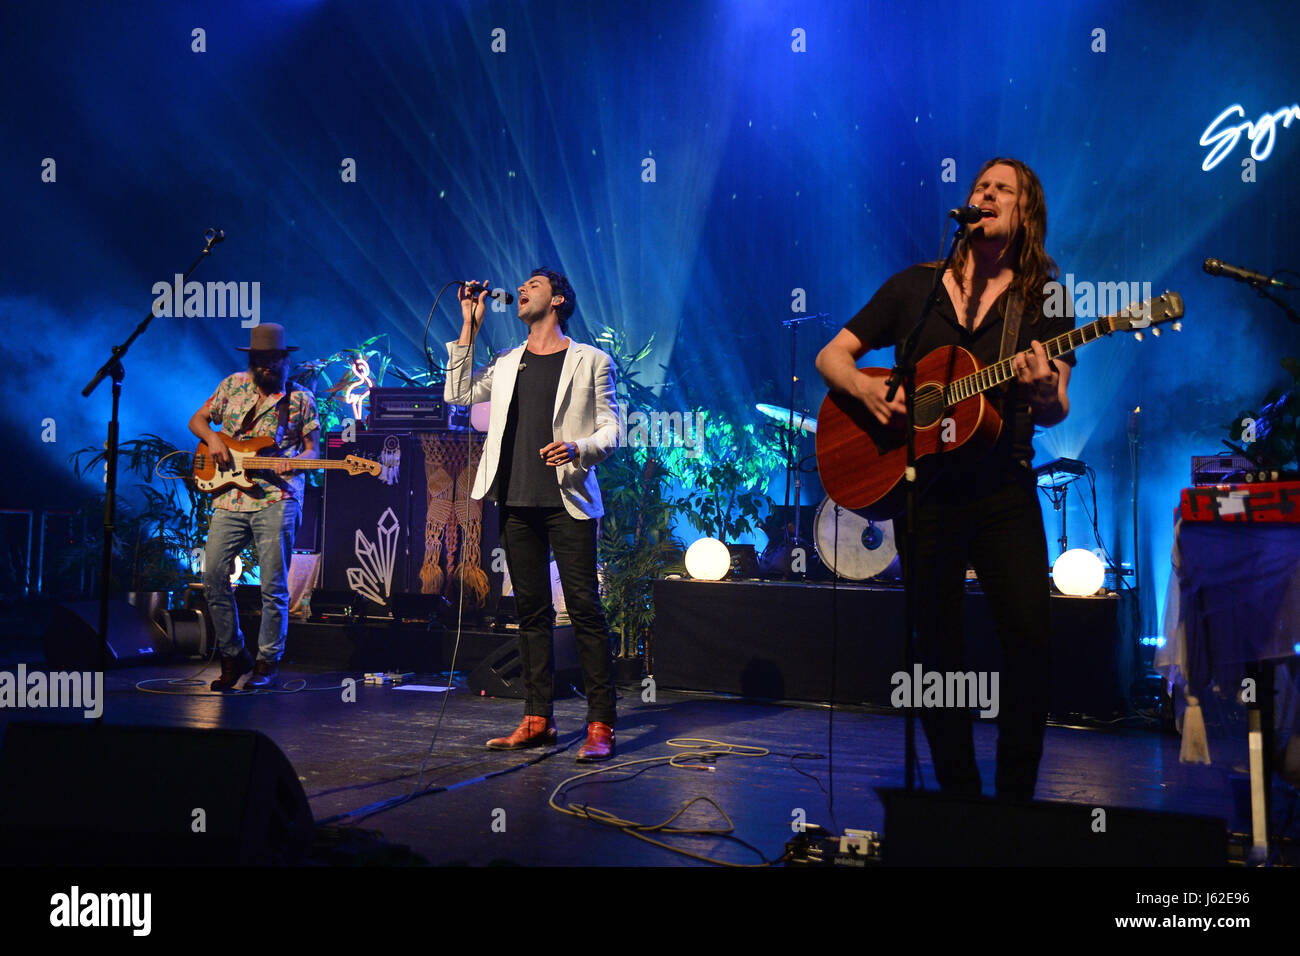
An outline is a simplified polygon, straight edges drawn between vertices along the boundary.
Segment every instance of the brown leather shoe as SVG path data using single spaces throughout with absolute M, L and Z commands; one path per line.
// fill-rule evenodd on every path
M 210 683 L 210 690 L 220 692 L 233 690 L 236 683 L 242 676 L 253 669 L 253 661 L 246 649 L 242 649 L 238 654 L 229 656 L 221 655 L 221 676 Z
M 526 715 L 516 729 L 508 736 L 490 739 L 486 744 L 487 749 L 500 750 L 512 750 L 554 745 L 556 741 L 556 727 L 554 719 L 540 716 Z
M 614 755 L 615 747 L 615 739 L 614 728 L 607 723 L 596 721 L 589 723 L 587 737 L 576 758 L 578 762 L 594 762 L 608 759 Z
M 278 685 L 278 663 L 258 658 L 255 663 L 253 669 L 253 676 L 246 681 L 243 689 L 247 690 L 266 689 L 272 689 Z

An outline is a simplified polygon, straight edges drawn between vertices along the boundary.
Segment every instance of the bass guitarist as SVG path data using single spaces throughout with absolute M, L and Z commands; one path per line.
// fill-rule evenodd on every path
M 1046 210 L 1042 187 L 1030 167 L 1015 159 L 997 158 L 982 165 L 967 200 L 983 214 L 958 249 L 917 348 L 917 359 L 945 346 L 962 346 L 984 364 L 996 363 L 1004 349 L 1004 327 L 1023 319 L 1014 338 L 1014 380 L 1002 395 L 1003 428 L 991 452 L 975 461 L 948 462 L 935 477 L 920 484 L 914 557 L 919 658 L 925 672 L 964 673 L 961 610 L 966 568 L 973 565 L 992 612 L 1002 649 L 995 795 L 1001 799 L 1028 801 L 1034 794 L 1050 696 L 1050 616 L 1047 547 L 1031 461 L 1033 428 L 1057 424 L 1069 414 L 1068 389 L 1073 353 L 1049 361 L 1040 342 L 1073 328 L 1073 316 L 1053 318 L 1043 314 L 1047 287 L 1059 271 L 1044 249 Z M 860 374 L 855 364 L 867 351 L 892 345 L 901 350 L 931 288 L 938 262 L 915 266 L 891 277 L 818 355 L 817 367 L 831 390 L 855 396 L 882 425 L 906 426 L 902 389 L 887 403 L 885 380 Z M 948 706 L 921 708 L 939 787 L 946 793 L 978 797 L 982 791 L 969 709 Z
M 243 689 L 270 689 L 278 684 L 278 666 L 287 636 L 289 596 L 288 573 L 294 539 L 301 518 L 304 478 L 285 463 L 268 471 L 250 472 L 252 489 L 233 488 L 215 497 L 204 559 L 203 585 L 221 656 L 221 675 L 210 683 L 212 691 L 229 691 L 246 672 L 253 671 Z M 233 459 L 221 436 L 243 439 L 272 436 L 283 457 L 317 458 L 319 425 L 314 398 L 309 392 L 288 388 L 289 353 L 297 346 L 287 346 L 283 326 L 264 322 L 251 329 L 249 352 L 249 370 L 229 375 L 190 420 L 190 430 L 205 443 L 219 467 L 229 468 Z M 256 661 L 244 647 L 230 577 L 234 557 L 252 540 L 257 545 L 263 606 Z M 221 425 L 222 432 L 213 431 L 212 424 Z

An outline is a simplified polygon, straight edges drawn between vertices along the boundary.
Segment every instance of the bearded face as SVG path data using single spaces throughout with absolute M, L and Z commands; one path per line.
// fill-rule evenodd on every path
M 258 389 L 264 393 L 271 394 L 283 391 L 286 383 L 289 365 L 288 353 L 283 351 L 252 351 L 250 355 L 249 370 Z

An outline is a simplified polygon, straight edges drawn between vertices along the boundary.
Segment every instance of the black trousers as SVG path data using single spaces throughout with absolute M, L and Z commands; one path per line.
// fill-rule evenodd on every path
M 500 509 L 501 537 L 514 590 L 519 627 L 518 637 L 526 698 L 525 715 L 551 717 L 553 709 L 554 689 L 553 607 L 548 551 L 554 554 L 569 615 L 574 627 L 587 702 L 587 720 L 614 724 L 615 714 L 610 638 L 601 601 L 596 571 L 597 545 L 597 521 L 575 519 L 563 508 L 504 507 Z
M 1028 800 L 1033 798 L 1050 700 L 1050 597 L 1046 543 L 1035 479 L 1027 466 L 1012 462 L 994 465 L 986 460 L 981 466 L 947 470 L 922 493 L 917 514 L 918 655 L 925 671 L 964 672 L 961 612 L 967 563 L 974 567 L 989 604 L 1003 653 L 998 679 L 998 727 L 996 794 L 1003 799 Z M 924 707 L 921 716 L 941 791 L 978 797 L 982 786 L 974 752 L 971 710 L 966 708 Z

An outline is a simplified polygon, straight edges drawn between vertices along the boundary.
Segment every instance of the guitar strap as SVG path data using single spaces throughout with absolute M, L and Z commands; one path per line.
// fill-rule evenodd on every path
M 1023 298 L 1017 293 L 1013 292 L 1010 296 L 1004 317 L 1004 326 L 999 361 L 1008 358 L 1015 352 L 1023 313 Z
M 285 395 L 277 405 L 277 415 L 278 423 L 275 437 L 277 448 L 287 434 L 288 420 L 292 401 L 293 385 L 292 381 L 287 381 Z M 240 426 L 234 435 L 239 436 L 250 430 L 258 417 L 257 411 L 259 403 L 255 402 L 246 414 Z
M 999 361 L 1009 358 L 1016 352 L 1023 311 L 1024 302 L 1019 293 L 1013 292 L 1009 298 L 1004 318 L 1003 334 Z M 1002 412 L 1004 421 L 1011 420 L 1013 410 L 1006 406 L 1015 385 L 1015 378 L 998 389 L 1002 392 Z M 1028 403 L 1023 400 L 1017 404 L 1022 408 L 1028 410 Z M 1029 461 L 1022 461 L 1018 463 L 1028 470 Z
M 278 421 L 276 437 L 277 447 L 288 436 L 288 419 L 292 403 L 293 385 L 292 380 L 287 380 L 284 399 L 278 404 Z
M 292 380 L 287 380 L 284 397 L 277 404 L 277 431 L 275 437 L 275 451 L 282 455 L 284 450 L 279 446 L 287 434 L 289 413 L 292 402 L 293 385 Z M 260 402 L 255 402 L 248 412 L 235 435 L 239 436 L 251 429 L 259 416 L 257 412 Z M 264 480 L 280 487 L 285 488 L 285 478 L 275 474 L 267 474 Z M 247 493 L 253 497 L 261 497 L 260 487 L 256 487 Z

